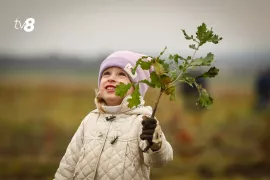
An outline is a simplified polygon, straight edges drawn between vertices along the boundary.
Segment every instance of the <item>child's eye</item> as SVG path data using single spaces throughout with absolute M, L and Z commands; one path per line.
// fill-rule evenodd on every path
M 110 72 L 107 71 L 103 73 L 103 77 L 105 75 L 110 75 Z
M 122 76 L 126 76 L 126 75 L 124 72 L 120 72 L 119 75 Z

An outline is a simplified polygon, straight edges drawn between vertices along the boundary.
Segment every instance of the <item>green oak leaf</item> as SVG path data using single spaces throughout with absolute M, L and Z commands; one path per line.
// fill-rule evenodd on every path
M 198 91 L 200 91 L 200 95 L 198 100 L 197 101 L 198 104 L 203 108 L 209 108 L 213 103 L 213 98 L 207 93 L 206 89 L 202 88 Z
M 198 47 L 197 49 L 195 44 L 191 44 L 190 46 L 189 44 L 189 48 L 196 50 L 198 50 Z
M 184 35 L 187 40 L 192 40 L 193 39 L 193 35 L 189 36 L 189 34 L 188 36 L 186 32 L 183 28 L 182 31 Z
M 151 61 L 146 61 L 148 62 L 144 61 L 141 61 L 141 65 L 140 63 L 142 69 L 145 70 L 149 70 L 152 64 Z
M 117 96 L 124 97 L 132 85 L 133 84 L 128 83 L 130 84 L 125 84 L 122 82 L 120 82 L 120 84 L 116 86 L 115 91 L 115 93 Z
M 184 65 L 181 65 L 178 67 L 180 71 L 182 71 L 184 67 L 182 66 Z
M 171 75 L 171 81 L 172 81 L 176 80 L 177 76 L 177 71 L 176 70 L 177 69 L 173 70 L 170 71 Z
M 156 74 L 160 76 L 161 75 L 165 73 L 165 69 L 164 69 L 163 65 L 156 61 L 156 62 L 153 63 L 153 64 Z
M 181 56 L 177 54 L 172 55 L 171 53 L 169 56 L 170 61 L 171 60 L 175 60 L 174 61 L 177 65 L 179 63 L 179 59 L 182 60 L 187 60 Z
M 127 101 L 129 102 L 128 107 L 131 108 L 135 106 L 136 108 L 139 104 L 140 105 L 141 102 L 140 101 L 139 85 L 138 83 L 135 87 L 135 88 L 132 94 L 131 95 L 131 99 L 130 97 Z
M 159 77 L 154 70 L 150 75 L 151 82 L 155 87 L 160 88 L 161 86 L 160 78 Z
M 176 87 L 174 86 L 172 86 L 170 87 L 165 90 L 165 94 L 168 95 L 170 95 L 170 100 L 175 100 L 175 91 Z
M 176 87 L 174 85 L 170 95 L 170 100 L 174 101 L 176 97 L 176 93 L 175 95 L 176 91 Z
M 195 78 L 193 77 L 188 73 L 184 73 L 181 78 L 180 81 L 181 81 L 188 84 L 189 84 L 192 88 L 195 82 L 196 84 Z
M 158 59 L 163 55 L 167 48 L 166 45 L 164 49 L 164 50 L 160 52 L 160 53 L 157 59 Z
M 212 35 L 214 36 L 209 40 L 207 41 L 214 43 L 214 44 L 218 44 L 219 41 L 223 39 L 224 38 L 217 36 L 219 35 L 214 34 L 216 35 Z
M 159 63 L 163 66 L 164 72 L 165 73 L 169 72 L 170 71 L 170 67 L 168 63 L 165 62 L 165 60 L 159 60 Z
M 213 33 L 212 28 L 209 30 L 208 31 L 207 27 L 205 23 L 201 23 L 203 24 L 197 28 L 196 37 L 199 41 L 199 46 L 201 46 L 207 42 L 211 42 L 215 44 L 217 44 L 221 39 L 222 41 L 222 37 L 220 37 L 217 35 Z
M 171 81 L 171 77 L 167 75 L 163 74 L 165 75 L 163 75 L 160 77 L 161 83 L 161 84 L 166 85 L 170 83 Z
M 217 74 L 218 76 L 219 69 L 218 69 L 215 67 L 211 67 L 208 71 L 197 77 L 196 78 L 196 79 L 203 78 L 201 77 L 206 78 L 211 78 L 216 76 Z
M 205 23 L 201 23 L 203 24 L 199 26 L 198 25 L 196 34 L 197 36 L 196 37 L 199 41 L 203 41 L 205 37 L 206 31 L 207 33 L 207 28 Z
M 155 84 L 152 83 L 145 79 L 140 81 L 140 82 L 144 83 L 153 88 L 155 88 Z
M 139 64 L 143 70 L 149 70 L 151 68 L 152 62 L 153 61 L 148 61 L 147 59 L 146 61 L 144 60 L 152 57 L 149 56 L 145 56 L 141 57 L 140 59 L 138 59 L 134 68 L 132 68 L 132 74 L 135 74 L 136 70 L 138 68 Z
M 212 53 L 208 53 L 206 57 L 202 58 L 204 57 L 197 58 L 192 61 L 191 61 L 190 65 L 193 66 L 210 66 L 212 62 L 214 59 L 214 55 Z

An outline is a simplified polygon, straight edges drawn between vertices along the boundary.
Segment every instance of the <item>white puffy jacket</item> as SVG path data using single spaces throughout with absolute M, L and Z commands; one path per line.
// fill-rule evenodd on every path
M 79 179 L 84 180 L 144 180 L 148 180 L 150 175 L 150 166 L 159 167 L 163 165 L 167 162 L 173 160 L 173 151 L 171 145 L 166 140 L 164 134 L 162 134 L 162 145 L 160 149 L 154 152 L 150 149 L 144 153 L 142 151 L 147 145 L 146 141 L 142 141 L 139 136 L 140 136 L 142 127 L 141 122 L 144 115 L 150 116 L 152 112 L 152 108 L 149 106 L 143 106 L 144 102 L 143 99 L 140 107 L 132 109 L 127 108 L 127 104 L 126 99 L 121 106 L 121 111 L 112 115 L 116 116 L 112 121 L 105 119 L 113 114 L 100 113 L 97 109 L 89 113 L 83 120 L 68 146 L 65 154 L 62 159 L 55 175 L 55 180 Z

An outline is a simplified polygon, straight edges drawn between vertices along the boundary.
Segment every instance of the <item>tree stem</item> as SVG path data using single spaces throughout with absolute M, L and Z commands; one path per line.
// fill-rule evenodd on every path
M 161 89 L 157 100 L 155 104 L 155 106 L 153 112 L 151 116 L 151 118 L 154 118 L 155 116 L 155 114 L 157 110 L 158 104 L 162 94 L 163 94 L 163 90 Z

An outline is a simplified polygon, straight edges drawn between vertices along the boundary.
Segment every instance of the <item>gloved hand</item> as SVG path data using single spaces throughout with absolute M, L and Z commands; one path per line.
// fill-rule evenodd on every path
M 161 148 L 162 140 L 161 141 L 162 131 L 158 121 L 154 118 L 150 118 L 150 117 L 143 116 L 142 127 L 142 133 L 140 136 L 141 140 L 147 140 L 148 144 L 148 146 L 142 151 L 145 152 L 150 148 L 154 151 L 156 151 L 160 149 Z

